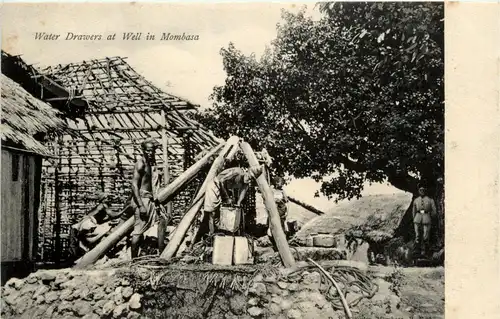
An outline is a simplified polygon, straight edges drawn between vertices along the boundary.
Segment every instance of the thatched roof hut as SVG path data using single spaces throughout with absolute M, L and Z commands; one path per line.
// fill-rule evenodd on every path
M 45 103 L 31 95 L 18 84 L 3 74 L 1 74 L 1 102 L 2 114 L 0 128 L 0 134 L 2 141 L 2 147 L 13 147 L 41 155 L 50 155 L 49 150 L 38 140 L 45 134 L 59 130 L 63 130 L 67 127 L 65 121 L 58 117 L 59 112 L 46 103 Z
M 42 157 L 51 155 L 48 149 L 42 142 L 46 134 L 66 130 L 66 122 L 57 117 L 59 113 L 49 105 L 36 98 L 19 85 L 4 74 L 0 74 L 1 96 L 1 107 L 2 111 L 0 128 L 2 165 L 1 166 L 2 189 L 1 194 L 1 256 L 1 280 L 2 284 L 11 277 L 22 277 L 32 270 L 36 260 L 37 248 L 37 214 L 39 206 L 40 183 L 42 164 Z
M 390 234 L 398 227 L 401 220 L 412 200 L 412 194 L 401 193 L 400 194 L 382 195 L 373 195 L 362 197 L 361 199 L 340 204 L 322 216 L 317 217 L 305 224 L 297 234 L 297 238 L 298 242 L 303 242 L 308 235 L 316 233 L 342 234 L 351 229 L 362 229 Z

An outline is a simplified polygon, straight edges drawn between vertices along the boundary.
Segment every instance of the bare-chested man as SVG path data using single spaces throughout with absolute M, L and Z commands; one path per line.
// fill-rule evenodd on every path
M 152 167 L 155 162 L 155 152 L 158 145 L 155 140 L 149 139 L 141 144 L 143 154 L 137 161 L 135 165 L 132 182 L 132 193 L 133 205 L 135 209 L 135 220 L 134 229 L 132 233 L 131 250 L 131 255 L 133 259 L 138 256 L 140 242 L 145 231 L 154 223 L 155 215 L 155 199 L 153 194 Z

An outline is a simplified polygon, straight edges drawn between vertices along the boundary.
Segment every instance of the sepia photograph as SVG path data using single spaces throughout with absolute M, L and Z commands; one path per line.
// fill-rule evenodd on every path
M 2 5 L 1 100 L 1 318 L 285 318 L 374 319 L 391 318 L 445 318 L 445 4 L 441 2 L 366 2 L 141 4 L 133 3 L 7 3 Z

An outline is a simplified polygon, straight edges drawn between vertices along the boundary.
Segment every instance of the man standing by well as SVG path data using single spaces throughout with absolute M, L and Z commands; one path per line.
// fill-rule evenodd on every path
M 153 139 L 148 139 L 141 144 L 142 151 L 142 155 L 137 161 L 135 165 L 132 182 L 132 205 L 135 209 L 134 219 L 135 219 L 134 229 L 132 233 L 131 250 L 131 255 L 133 259 L 138 256 L 140 242 L 145 231 L 154 223 L 156 216 L 155 210 L 156 208 L 153 192 L 152 171 L 152 167 L 155 162 L 155 152 L 158 145 Z

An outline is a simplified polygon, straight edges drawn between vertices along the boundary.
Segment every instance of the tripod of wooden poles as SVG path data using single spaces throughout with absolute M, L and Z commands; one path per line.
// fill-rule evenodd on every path
M 194 199 L 191 206 L 184 215 L 174 231 L 169 242 L 159 257 L 167 261 L 174 257 L 185 240 L 188 231 L 199 214 L 204 201 L 205 190 L 209 182 L 213 180 L 223 169 L 226 162 L 231 160 L 240 149 L 245 156 L 251 168 L 259 165 L 257 157 L 249 144 L 236 136 L 232 136 L 225 142 L 215 147 L 178 177 L 157 193 L 158 201 L 162 204 L 167 204 L 195 177 L 197 173 L 211 162 L 211 158 L 217 154 L 205 179 Z M 260 174 L 256 179 L 257 184 L 263 197 L 265 205 L 269 213 L 269 221 L 272 234 L 277 246 L 280 256 L 285 267 L 292 267 L 295 262 L 280 221 L 278 210 L 269 184 L 264 174 Z M 84 255 L 75 266 L 75 268 L 83 268 L 94 263 L 132 231 L 134 224 L 134 216 L 116 228 L 110 235 L 105 238 L 95 247 Z

